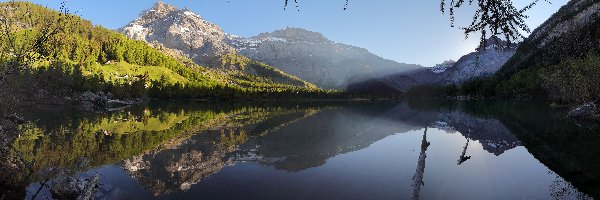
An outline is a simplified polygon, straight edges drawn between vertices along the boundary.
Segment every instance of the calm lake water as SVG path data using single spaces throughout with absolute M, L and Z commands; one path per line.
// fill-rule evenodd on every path
M 34 122 L 24 127 L 24 131 L 11 145 L 32 165 L 33 173 L 15 174 L 16 179 L 26 179 L 27 184 L 14 186 L 13 190 L 26 199 L 34 198 L 41 199 L 52 198 L 51 186 L 65 177 L 90 178 L 98 174 L 100 183 L 96 199 L 585 199 L 600 198 L 600 132 L 596 124 L 570 121 L 564 117 L 567 110 L 551 108 L 543 103 L 506 101 L 492 102 L 476 102 L 283 103 L 152 102 L 146 105 L 105 113 L 83 113 L 67 109 L 40 109 L 25 116 Z

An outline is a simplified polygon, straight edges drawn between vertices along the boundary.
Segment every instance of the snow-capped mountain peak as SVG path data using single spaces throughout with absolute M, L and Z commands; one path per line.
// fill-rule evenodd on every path
M 292 28 L 288 27 L 283 29 L 267 33 L 262 33 L 256 36 L 245 38 L 232 35 L 227 36 L 228 41 L 239 53 L 255 60 L 259 60 L 317 85 L 323 88 L 345 90 L 352 82 L 363 81 L 360 79 L 367 79 L 384 75 L 384 74 L 397 73 L 416 68 L 416 65 L 412 65 L 400 63 L 384 59 L 371 53 L 366 49 L 345 44 L 334 42 L 328 39 L 320 33 L 306 30 L 301 28 Z
M 221 55 L 234 50 L 230 45 L 225 42 L 226 35 L 222 29 L 218 26 L 205 20 L 199 15 L 186 8 L 182 9 L 177 8 L 159 1 L 152 7 L 144 12 L 136 19 L 120 30 L 126 35 L 131 38 L 152 43 L 155 42 L 163 44 L 165 47 L 179 51 L 183 54 L 188 56 L 198 63 L 203 65 L 210 66 L 219 64 L 218 59 Z
M 321 88 L 345 90 L 351 83 L 385 75 L 414 69 L 420 66 L 406 64 L 384 59 L 371 53 L 366 49 L 331 41 L 320 33 L 298 28 L 287 28 L 247 38 L 225 33 L 220 27 L 207 21 L 189 9 L 180 9 L 158 1 L 153 7 L 143 13 L 136 19 L 120 30 L 124 34 L 131 38 L 161 45 L 188 57 L 198 64 L 208 67 L 222 65 L 221 59 L 223 55 L 233 52 L 274 67 L 284 72 L 315 84 Z
M 431 71 L 435 73 L 442 73 L 446 71 L 448 69 L 452 67 L 453 67 L 456 62 L 452 60 L 447 60 L 440 64 L 438 64 L 431 68 Z

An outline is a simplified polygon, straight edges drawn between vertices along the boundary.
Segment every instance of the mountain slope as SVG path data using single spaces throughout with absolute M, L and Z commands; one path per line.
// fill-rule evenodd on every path
M 571 0 L 539 27 L 535 29 L 529 37 L 522 42 L 514 56 L 502 67 L 497 76 L 487 80 L 468 83 L 466 87 L 477 88 L 473 91 L 464 91 L 468 93 L 484 94 L 500 96 L 531 95 L 549 97 L 553 101 L 570 102 L 600 100 L 600 68 L 597 61 L 600 57 L 600 0 Z
M 220 27 L 203 19 L 198 15 L 192 12 L 186 8 L 181 10 L 173 6 L 159 1 L 149 9 L 145 11 L 136 19 L 118 31 L 125 34 L 129 38 L 143 41 L 169 49 L 175 54 L 183 55 L 198 64 L 207 67 L 219 74 L 230 76 L 236 79 L 272 82 L 278 84 L 287 84 L 298 87 L 315 88 L 313 85 L 260 62 L 255 61 L 235 53 L 235 49 L 225 42 L 225 34 Z
M 508 44 L 504 41 L 496 36 L 493 36 L 486 40 L 486 45 L 484 50 L 483 47 L 479 47 L 477 52 L 473 52 L 461 57 L 456 63 L 443 74 L 444 84 L 456 84 L 464 82 L 470 79 L 488 77 L 497 72 L 515 53 L 517 45 L 513 44 Z
M 143 12 L 138 18 L 119 30 L 130 38 L 159 44 L 191 59 L 196 63 L 214 70 L 230 71 L 235 70 L 251 75 L 264 77 L 279 83 L 292 84 L 296 86 L 301 86 L 297 81 L 305 80 L 323 88 L 344 90 L 351 83 L 414 69 L 420 66 L 400 63 L 384 59 L 370 53 L 365 49 L 338 43 L 329 40 L 319 33 L 297 28 L 289 28 L 248 38 L 244 38 L 225 33 L 219 26 L 209 22 L 187 9 L 180 10 L 170 5 L 158 1 L 153 7 Z M 231 55 L 251 63 L 247 65 L 227 62 Z
M 385 94 L 385 92 L 390 92 L 390 87 L 396 89 L 391 93 L 404 93 L 413 88 L 419 86 L 427 86 L 436 85 L 440 86 L 452 84 L 459 84 L 471 79 L 481 78 L 490 76 L 500 69 L 502 65 L 508 61 L 515 52 L 516 45 L 507 43 L 499 38 L 492 36 L 486 42 L 485 47 L 478 47 L 476 52 L 473 52 L 461 57 L 458 61 L 446 61 L 433 67 L 421 67 L 404 72 L 396 74 L 381 77 L 371 80 L 361 82 L 353 85 L 351 92 L 357 92 L 362 91 L 360 87 L 365 87 L 372 91 L 378 89 L 372 86 L 377 85 L 385 89 L 382 91 L 377 91 L 378 94 Z
M 74 15 L 64 15 L 36 4 L 23 2 L 0 3 L 0 8 L 9 11 L 0 13 L 0 18 L 9 20 L 14 26 L 10 31 L 11 37 L 0 37 L 0 51 L 9 47 L 8 51 L 20 52 L 20 49 L 9 49 L 35 45 L 38 40 L 35 33 L 41 32 L 48 26 L 57 27 L 58 32 L 50 37 L 34 54 L 39 55 L 35 60 L 28 61 L 29 69 L 11 78 L 10 85 L 3 85 L 3 89 L 15 87 L 17 91 L 28 91 L 23 98 L 46 98 L 53 95 L 63 103 L 64 96 L 70 96 L 75 93 L 87 91 L 100 91 L 109 92 L 118 97 L 142 97 L 147 95 L 153 97 L 208 98 L 273 98 L 306 97 L 314 95 L 325 95 L 325 91 L 319 90 L 313 85 L 281 72 L 267 65 L 234 54 L 227 56 L 223 66 L 235 64 L 256 71 L 256 74 L 266 74 L 273 78 L 269 79 L 256 75 L 244 74 L 235 70 L 221 71 L 213 70 L 197 65 L 173 51 L 158 44 L 149 44 L 145 42 L 130 39 L 119 33 L 97 26 Z M 0 57 L 0 65 L 14 64 L 16 54 L 4 53 Z M 14 37 L 19 46 L 5 45 Z
M 268 33 L 263 33 L 253 37 L 245 38 L 230 35 L 228 42 L 241 54 L 253 59 L 261 61 L 278 68 L 285 72 L 289 73 L 324 88 L 333 89 L 346 89 L 350 84 L 385 75 L 398 73 L 420 67 L 418 65 L 406 64 L 384 59 L 369 52 L 365 49 L 344 44 L 334 42 L 326 38 L 321 33 L 313 32 L 298 28 L 287 28 Z
M 214 66 L 220 66 L 220 56 L 234 50 L 223 41 L 226 36 L 219 26 L 206 21 L 186 8 L 181 10 L 173 6 L 159 1 L 149 9 L 145 11 L 137 18 L 124 27 L 118 30 L 130 38 L 143 41 L 159 43 L 168 48 L 176 50 L 186 55 L 198 64 L 209 67 Z
M 589 53 L 597 53 L 600 48 L 598 45 L 600 32 L 598 28 L 600 24 L 600 1 L 594 0 L 571 0 L 545 22 L 533 31 L 531 35 L 520 45 L 515 56 L 505 65 L 501 71 L 504 75 L 511 75 L 521 70 L 531 67 L 546 67 L 550 65 L 558 63 L 566 59 L 572 58 L 577 59 L 583 58 Z

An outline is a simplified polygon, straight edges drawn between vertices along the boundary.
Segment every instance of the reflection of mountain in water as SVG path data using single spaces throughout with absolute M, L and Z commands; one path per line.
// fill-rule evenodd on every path
M 429 126 L 451 133 L 458 132 L 465 137 L 480 142 L 485 150 L 498 156 L 508 150 L 521 145 L 520 141 L 499 121 L 493 118 L 485 118 L 469 114 L 460 109 L 424 109 L 417 106 L 402 103 L 394 108 L 387 117 L 396 121 L 400 121 L 418 126 L 426 124 L 432 124 Z
M 450 133 L 459 132 L 471 141 L 480 142 L 485 150 L 495 155 L 499 155 L 510 149 L 523 145 L 540 161 L 576 187 L 593 196 L 600 194 L 599 184 L 598 145 L 597 127 L 589 129 L 577 126 L 545 107 L 528 103 L 466 103 L 446 105 L 434 104 L 433 108 L 405 103 L 379 103 L 373 104 L 353 104 L 349 106 L 260 106 L 230 105 L 226 108 L 208 105 L 191 108 L 166 107 L 130 109 L 126 112 L 113 113 L 98 117 L 75 117 L 58 125 L 37 123 L 12 145 L 27 159 L 36 161 L 36 170 L 67 166 L 81 156 L 91 160 L 90 167 L 119 162 L 123 158 L 123 169 L 144 188 L 156 195 L 182 191 L 218 172 L 225 167 L 240 161 L 255 161 L 284 171 L 299 171 L 323 165 L 329 159 L 338 155 L 363 149 L 390 135 L 419 130 L 426 124 Z M 469 156 L 463 152 L 459 162 Z M 54 134 L 46 134 L 52 130 Z
M 322 165 L 328 159 L 338 155 L 366 148 L 375 142 L 395 133 L 404 132 L 420 129 L 420 127 L 392 120 L 388 117 L 392 114 L 394 104 L 384 108 L 366 105 L 364 106 L 356 106 L 352 108 L 343 108 L 327 110 L 321 112 L 310 117 L 284 127 L 264 137 L 258 139 L 261 146 L 257 153 L 265 158 L 262 163 L 268 165 L 273 165 L 278 169 L 289 171 L 298 171 Z
M 156 195 L 160 195 L 175 191 L 183 191 L 189 189 L 192 185 L 209 176 L 217 172 L 225 166 L 232 164 L 226 158 L 226 154 L 234 150 L 234 147 L 229 147 L 213 142 L 219 140 L 219 135 L 211 132 L 196 135 L 172 149 L 168 149 L 153 153 L 133 157 L 124 161 L 123 168 L 129 173 L 131 177 L 137 180 L 139 184 L 153 192 Z
M 156 196 L 178 191 L 185 191 L 195 184 L 219 171 L 224 167 L 233 164 L 236 159 L 246 153 L 240 149 L 240 145 L 246 143 L 253 136 L 264 134 L 269 130 L 276 129 L 288 122 L 298 120 L 314 113 L 315 109 L 250 109 L 230 116 L 221 123 L 211 126 L 209 130 L 194 135 L 184 141 L 166 145 L 158 150 L 149 152 L 143 155 L 131 157 L 123 162 L 123 168 L 144 187 L 150 190 Z
M 442 113 L 439 120 L 447 123 L 447 124 L 467 138 L 478 141 L 483 145 L 483 149 L 498 156 L 506 151 L 521 145 L 520 141 L 499 121 L 495 119 L 489 119 L 476 117 L 462 112 L 452 111 L 454 112 Z
M 491 113 L 491 117 L 496 118 L 510 130 L 514 133 L 532 155 L 541 162 L 557 174 L 572 184 L 578 189 L 595 198 L 600 198 L 600 155 L 600 126 L 582 126 L 569 120 L 564 119 L 568 110 L 553 109 L 546 105 L 523 102 L 499 102 L 499 103 L 480 105 L 471 105 L 468 112 L 475 115 Z M 599 125 L 596 121 L 595 125 Z

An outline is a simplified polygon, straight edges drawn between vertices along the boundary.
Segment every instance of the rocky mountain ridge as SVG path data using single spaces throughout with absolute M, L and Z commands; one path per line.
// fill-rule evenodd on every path
M 476 48 L 475 52 L 465 55 L 457 61 L 448 61 L 431 68 L 397 62 L 385 59 L 371 53 L 366 49 L 335 42 L 328 39 L 320 33 L 298 28 L 287 28 L 246 38 L 226 33 L 217 25 L 211 23 L 186 8 L 180 10 L 173 6 L 158 1 L 153 7 L 143 12 L 139 18 L 120 30 L 131 38 L 160 44 L 190 58 L 198 64 L 215 68 L 224 67 L 224 55 L 235 54 L 275 67 L 283 72 L 315 84 L 321 88 L 330 89 L 346 90 L 352 92 L 384 88 L 387 93 L 395 91 L 404 92 L 415 86 L 433 84 L 458 84 L 473 78 L 491 76 L 514 54 L 516 46 L 494 36 L 486 40 L 485 46 Z M 247 73 L 254 74 L 259 70 L 251 70 Z
M 516 51 L 517 45 L 509 43 L 497 37 L 493 36 L 486 40 L 485 46 L 476 48 L 476 51 L 463 56 L 456 62 L 449 60 L 437 65 L 433 67 L 421 67 L 405 72 L 387 76 L 359 84 L 373 85 L 374 82 L 380 82 L 376 85 L 386 85 L 390 88 L 394 88 L 398 93 L 403 93 L 414 87 L 424 85 L 440 85 L 459 84 L 471 79 L 491 76 L 496 72 L 513 56 Z
M 173 6 L 159 1 L 150 8 L 142 13 L 138 18 L 119 30 L 127 36 L 133 39 L 151 42 L 157 42 L 168 48 L 180 51 L 197 63 L 204 66 L 218 66 L 221 54 L 222 55 L 235 50 L 225 42 L 225 32 L 218 26 L 205 20 L 200 16 L 185 8 L 181 10 Z
M 402 72 L 421 67 L 416 65 L 400 63 L 382 58 L 371 53 L 366 49 L 334 42 L 319 33 L 297 28 L 288 28 L 267 33 L 262 33 L 256 36 L 245 38 L 226 33 L 218 26 L 205 20 L 200 16 L 186 8 L 181 10 L 173 6 L 159 1 L 151 8 L 143 12 L 138 18 L 119 30 L 127 36 L 134 39 L 154 43 L 158 43 L 179 53 L 191 59 L 196 63 L 211 68 L 223 67 L 223 55 L 236 54 L 274 67 L 286 73 L 315 84 L 321 88 L 345 90 L 350 83 Z
M 400 63 L 382 58 L 376 55 L 371 53 L 366 49 L 345 44 L 335 42 L 328 39 L 320 33 L 314 32 L 299 28 L 287 28 L 268 33 L 262 33 L 256 36 L 246 38 L 231 36 L 229 42 L 241 54 L 253 59 L 261 61 L 278 68 L 286 72 L 313 83 L 321 87 L 331 89 L 346 89 L 350 84 L 373 78 L 412 70 L 420 67 L 419 65 Z
M 118 31 L 132 39 L 144 41 L 171 55 L 191 60 L 195 63 L 208 68 L 217 76 L 234 85 L 254 86 L 259 85 L 276 85 L 281 84 L 312 89 L 317 88 L 313 85 L 265 64 L 238 54 L 234 48 L 228 43 L 228 35 L 219 26 L 207 21 L 187 8 L 179 9 L 171 5 L 158 1 L 149 9 L 142 12 L 140 16 Z

